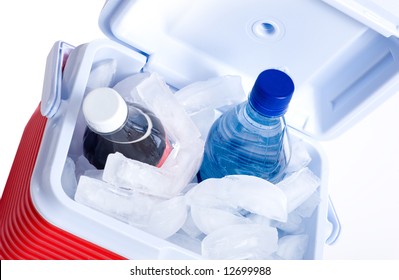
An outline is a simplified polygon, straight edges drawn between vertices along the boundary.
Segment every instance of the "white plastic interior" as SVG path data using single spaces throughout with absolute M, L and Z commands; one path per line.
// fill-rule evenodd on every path
M 395 37 L 387 38 L 372 29 L 320 0 L 250 0 L 197 0 L 193 1 L 171 0 L 144 0 L 132 1 L 109 0 L 100 16 L 100 26 L 105 34 L 115 40 L 139 50 L 148 56 L 147 70 L 160 73 L 168 83 L 178 88 L 191 82 L 225 74 L 237 74 L 242 76 L 245 88 L 249 91 L 257 75 L 263 70 L 269 68 L 283 69 L 291 75 L 296 85 L 296 90 L 287 115 L 288 122 L 294 127 L 317 139 L 330 138 L 343 131 L 393 93 L 399 89 L 399 40 Z M 390 8 L 392 1 L 384 1 L 386 8 Z M 397 14 L 397 8 L 393 8 L 394 14 Z M 373 1 L 356 1 L 364 3 Z

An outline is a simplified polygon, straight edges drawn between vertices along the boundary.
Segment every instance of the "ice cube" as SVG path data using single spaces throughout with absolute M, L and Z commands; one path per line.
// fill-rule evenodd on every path
M 100 180 L 102 180 L 103 176 L 103 170 L 91 169 L 89 169 L 85 171 L 83 175 L 89 177 Z
M 183 196 L 177 196 L 170 199 L 154 204 L 149 214 L 149 218 L 148 225 L 142 228 L 146 231 L 152 234 L 161 238 L 166 238 L 171 236 L 177 232 L 181 228 L 185 221 L 187 217 L 187 207 Z
M 245 101 L 247 98 L 241 82 L 241 78 L 238 76 L 222 76 L 203 81 L 195 82 L 181 89 L 175 93 L 175 95 L 179 103 L 183 105 L 188 114 L 192 115 L 194 113 L 199 112 L 205 109 L 210 110 L 217 109 L 229 105 L 235 105 Z
M 214 231 L 226 226 L 236 224 L 249 224 L 250 220 L 246 218 L 241 216 L 237 213 L 232 212 L 234 211 L 223 210 L 212 208 L 204 207 L 197 205 L 191 205 L 191 215 L 193 220 L 195 224 L 203 233 L 208 234 L 212 233 Z
M 119 153 L 109 155 L 104 169 L 103 180 L 117 186 L 137 190 L 149 194 L 169 198 L 177 195 L 186 187 L 198 170 L 200 164 L 200 160 L 193 160 L 190 149 L 173 150 L 162 166 L 159 168 L 135 160 L 129 159 Z
M 76 179 L 79 180 L 80 176 L 84 174 L 86 171 L 91 170 L 97 170 L 87 159 L 84 155 L 80 155 L 75 163 L 76 167 L 75 174 L 76 172 Z
M 257 224 L 240 224 L 238 225 L 230 225 L 217 230 L 206 236 L 202 242 L 202 256 L 208 259 L 266 259 L 278 249 L 278 234 L 276 228 L 266 226 Z
M 104 170 L 103 176 L 103 180 L 116 186 L 134 190 L 153 195 L 165 196 L 173 186 L 174 181 L 173 174 L 169 174 L 163 169 L 135 160 L 129 159 L 119 153 L 115 153 L 108 156 Z
M 167 240 L 181 247 L 189 250 L 194 252 L 198 254 L 201 254 L 201 240 L 196 238 L 194 238 L 188 235 L 184 232 L 179 231 L 173 235 L 168 238 Z
M 246 100 L 246 95 L 242 86 L 240 76 L 222 76 L 207 80 L 193 83 L 176 92 L 175 95 L 178 102 L 184 106 L 184 108 L 198 128 L 201 134 L 202 139 L 206 139 L 210 129 L 215 120 L 222 114 L 219 110 L 220 109 L 233 106 L 243 102 Z
M 77 186 L 77 181 L 75 175 L 75 164 L 74 162 L 71 158 L 67 157 L 61 177 L 61 181 L 63 189 L 67 195 L 71 198 L 73 198 L 75 194 Z
M 309 239 L 307 235 L 303 234 L 299 235 L 287 235 L 279 239 L 278 243 L 278 247 L 277 254 L 278 255 L 283 259 L 288 260 L 299 260 L 303 259 L 305 254 L 308 247 L 308 241 Z
M 320 183 L 320 179 L 308 168 L 306 167 L 292 174 L 277 184 L 278 187 L 283 191 L 287 198 L 287 207 L 288 213 L 294 210 L 311 196 L 315 190 L 319 187 Z
M 247 217 L 252 223 L 265 225 L 266 226 L 272 226 L 272 220 L 263 216 L 257 214 L 251 213 L 247 216 Z
M 198 184 L 196 177 L 192 180 L 192 182 L 190 183 L 182 189 L 181 193 L 184 194 L 186 194 L 188 192 Z M 197 182 L 194 182 L 195 181 Z
M 90 91 L 96 88 L 103 87 L 108 87 L 112 84 L 116 71 L 117 65 L 116 60 L 112 59 L 108 59 L 100 61 L 99 62 L 93 65 L 91 70 L 87 84 L 87 91 Z
M 124 190 L 116 187 L 103 181 L 85 176 L 81 176 L 80 178 L 75 196 L 75 200 L 80 203 L 90 207 L 124 222 L 130 222 L 134 221 L 134 224 L 139 227 L 147 226 L 149 221 L 149 215 L 154 205 L 162 200 L 158 198 L 141 194 L 141 193 Z
M 292 211 L 292 212 L 288 214 L 287 222 L 271 221 L 271 226 L 275 227 L 282 231 L 283 233 L 288 234 L 297 234 L 305 232 L 306 228 L 302 218 L 296 211 Z
M 136 87 L 144 80 L 148 78 L 150 75 L 150 73 L 144 72 L 145 73 L 140 73 L 133 75 L 130 76 L 122 80 L 116 84 L 113 88 L 128 102 L 134 103 L 138 103 L 140 102 L 140 98 L 138 95 Z
M 310 155 L 309 154 L 305 144 L 301 139 L 292 136 L 290 137 L 291 147 L 291 158 L 289 163 L 285 171 L 287 174 L 298 171 L 302 169 L 307 166 L 311 161 L 312 160 Z
M 192 210 L 189 210 L 187 216 L 187 218 L 181 229 L 185 234 L 193 238 L 200 238 L 201 235 L 203 235 L 202 231 L 196 226 L 192 218 L 191 211 Z
M 300 216 L 306 218 L 312 216 L 313 213 L 321 201 L 320 194 L 319 192 L 315 191 L 310 197 L 295 210 Z
M 258 214 L 266 217 L 272 219 L 285 222 L 287 218 L 287 199 L 282 190 L 271 183 L 259 177 L 244 175 L 231 175 L 218 179 L 212 178 L 203 181 L 186 194 L 188 204 L 221 209 L 231 208 L 239 211 L 243 209 L 249 212 Z
M 190 116 L 193 121 L 199 130 L 201 134 L 201 138 L 205 141 L 213 124 L 222 114 L 220 111 L 212 109 L 204 109 L 200 111 L 191 115 Z
M 167 174 L 173 178 L 173 184 L 167 192 L 171 195 L 175 195 L 181 192 L 195 177 L 201 165 L 204 147 L 204 143 L 200 138 L 191 142 L 182 144 L 178 147 L 173 150 L 164 163 L 160 168 Z
M 143 104 L 149 109 L 160 119 L 166 130 L 172 138 L 174 140 L 182 145 L 188 145 L 201 137 L 200 133 L 195 125 L 183 107 L 178 101 L 170 89 L 157 73 L 153 73 L 146 79 L 145 79 L 136 87 L 138 96 L 139 96 Z
M 76 201 L 99 211 L 162 238 L 166 238 L 177 232 L 185 222 L 187 215 L 187 207 L 183 196 L 178 196 L 168 200 L 164 200 L 160 198 L 143 194 L 136 191 L 127 190 L 114 186 L 103 181 L 85 176 L 81 176 L 75 196 Z

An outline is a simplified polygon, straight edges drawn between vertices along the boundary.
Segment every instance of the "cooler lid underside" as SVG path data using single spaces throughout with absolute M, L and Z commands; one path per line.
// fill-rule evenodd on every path
M 399 37 L 399 4 L 397 0 L 322 0 L 325 2 L 354 18 L 385 36 L 387 37 L 392 36 Z
M 373 1 L 291 0 L 191 0 L 109 0 L 104 7 L 99 20 L 100 26 L 104 33 L 113 40 L 146 54 L 149 58 L 145 69 L 160 73 L 170 85 L 180 88 L 190 83 L 220 75 L 241 75 L 245 89 L 249 91 L 258 74 L 265 69 L 276 68 L 285 70 L 294 80 L 296 89 L 287 114 L 287 120 L 290 125 L 312 137 L 320 139 L 333 137 L 350 127 L 357 120 L 361 118 L 399 88 L 399 40 L 395 37 L 387 38 L 368 26 L 337 10 L 324 2 L 338 7 L 341 2 L 352 3 L 352 8 L 363 3 L 372 8 Z M 384 0 L 380 12 L 395 6 L 392 1 Z M 391 18 L 396 19 L 398 8 L 391 8 Z

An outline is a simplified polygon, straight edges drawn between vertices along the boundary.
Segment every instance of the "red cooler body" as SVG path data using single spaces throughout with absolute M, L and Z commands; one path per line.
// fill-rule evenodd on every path
M 13 164 L 1 199 L 0 208 L 0 259 L 122 259 L 124 258 L 116 254 L 67 232 L 51 224 L 42 217 L 35 207 L 32 201 L 30 191 L 30 183 L 45 126 L 46 126 L 47 117 L 42 116 L 38 107 L 32 116 L 25 129 Z

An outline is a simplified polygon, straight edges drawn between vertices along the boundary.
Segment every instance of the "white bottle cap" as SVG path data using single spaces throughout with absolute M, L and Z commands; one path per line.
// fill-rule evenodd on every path
M 102 88 L 98 88 L 88 93 L 83 102 L 83 106 L 82 108 L 84 116 L 89 127 L 95 131 L 101 133 L 110 133 L 117 130 L 119 128 L 125 123 L 128 113 L 128 108 L 126 103 L 122 97 L 120 96 L 118 92 L 111 88 L 104 87 Z

